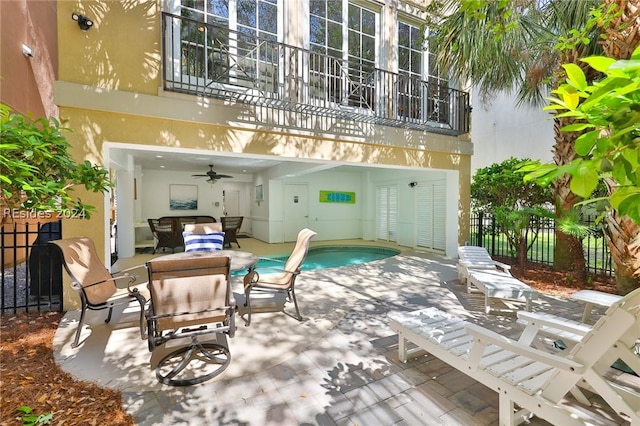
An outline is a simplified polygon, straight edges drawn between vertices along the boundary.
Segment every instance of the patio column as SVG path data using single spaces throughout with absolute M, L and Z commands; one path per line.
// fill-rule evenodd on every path
M 134 162 L 133 157 L 129 155 L 126 162 L 126 170 L 117 170 L 116 175 L 117 218 L 117 246 L 119 258 L 127 258 L 135 256 L 135 227 L 134 184 Z

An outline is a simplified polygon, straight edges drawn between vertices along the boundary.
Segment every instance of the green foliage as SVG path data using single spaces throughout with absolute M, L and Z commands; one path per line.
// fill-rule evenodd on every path
M 53 419 L 53 414 L 51 413 L 39 414 L 41 415 L 34 414 L 32 408 L 28 406 L 21 406 L 16 409 L 20 420 L 22 420 L 22 424 L 25 426 L 35 426 L 39 425 L 50 424 Z
M 601 8 L 601 0 L 583 0 L 579 1 L 551 0 L 547 1 L 525 0 L 434 0 L 426 7 L 429 51 L 435 53 L 438 67 L 446 74 L 458 76 L 463 84 L 470 80 L 479 90 L 481 95 L 491 94 L 497 91 L 517 91 L 518 102 L 542 106 L 549 88 L 557 86 L 557 73 L 561 63 L 572 62 L 578 58 L 601 51 L 601 45 L 597 43 L 601 26 L 608 18 Z
M 548 164 L 531 164 L 521 169 L 527 173 L 526 180 L 546 184 L 566 174 L 571 176 L 571 191 L 583 198 L 592 197 L 600 179 L 612 179 L 616 185 L 608 199 L 612 208 L 640 224 L 640 46 L 629 60 L 617 60 L 601 56 L 587 57 L 582 60 L 596 70 L 604 74 L 604 78 L 587 85 L 582 68 L 572 64 L 563 65 L 568 75 L 566 82 L 553 92 L 555 97 L 550 98 L 551 104 L 547 109 L 556 111 L 556 117 L 573 117 L 578 123 L 562 128 L 566 132 L 580 132 L 575 147 L 578 158 L 567 164 L 560 166 Z
M 547 217 L 552 214 L 543 205 L 550 203 L 552 199 L 552 194 L 549 188 L 541 186 L 535 182 L 524 182 L 523 175 L 519 170 L 524 162 L 529 162 L 529 159 L 520 160 L 515 158 L 511 158 L 502 162 L 477 170 L 471 185 L 471 195 L 474 209 L 492 213 L 506 236 L 511 250 L 515 251 L 522 267 L 526 253 L 537 238 L 537 228 L 529 227 L 533 217 Z
M 532 160 L 526 159 L 517 159 L 512 157 L 500 163 L 496 163 L 486 167 L 478 169 L 475 174 L 471 186 L 471 196 L 475 209 L 494 213 L 496 208 L 503 207 L 514 210 L 524 207 L 532 207 L 552 202 L 552 195 L 550 189 L 540 185 L 536 182 L 524 182 L 523 175 L 519 170 L 522 164 Z
M 110 186 L 107 170 L 93 165 L 87 161 L 79 164 L 75 164 L 68 151 L 70 145 L 61 132 L 65 130 L 55 118 L 31 120 L 19 114 L 13 114 L 8 106 L 0 104 L 0 123 L 1 127 L 0 140 L 0 206 L 4 209 L 63 211 L 72 213 L 74 217 L 87 217 L 93 207 L 85 204 L 79 199 L 72 199 L 72 188 L 77 185 L 82 185 L 88 190 L 94 192 L 105 192 Z

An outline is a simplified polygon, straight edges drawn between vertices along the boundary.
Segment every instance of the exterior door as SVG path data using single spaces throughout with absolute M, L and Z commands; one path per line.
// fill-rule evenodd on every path
M 239 190 L 224 190 L 224 212 L 229 216 L 241 216 L 239 197 Z
M 283 217 L 284 221 L 284 242 L 296 241 L 299 231 L 308 227 L 308 189 L 307 185 L 301 184 L 285 184 L 283 189 L 284 199 L 284 213 Z
M 224 214 L 231 217 L 242 216 L 240 205 L 240 194 L 239 190 L 228 190 L 228 189 L 223 192 Z M 246 232 L 248 226 L 249 218 L 244 218 L 242 226 L 237 232 Z

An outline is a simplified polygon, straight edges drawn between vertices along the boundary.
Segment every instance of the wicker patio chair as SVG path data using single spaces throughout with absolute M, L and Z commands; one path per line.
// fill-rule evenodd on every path
M 241 227 L 243 220 L 242 216 L 238 217 L 226 216 L 222 216 L 221 221 L 224 234 L 225 232 L 224 245 L 225 248 L 231 248 L 231 243 L 234 242 L 238 245 L 238 248 L 240 248 L 237 238 L 237 233 Z

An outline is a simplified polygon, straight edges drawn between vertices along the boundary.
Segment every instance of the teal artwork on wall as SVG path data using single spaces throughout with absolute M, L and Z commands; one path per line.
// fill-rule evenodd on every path
M 351 204 L 355 204 L 356 200 L 356 196 L 355 192 L 335 191 L 329 191 L 321 190 L 319 196 L 319 201 L 325 203 L 336 203 Z

